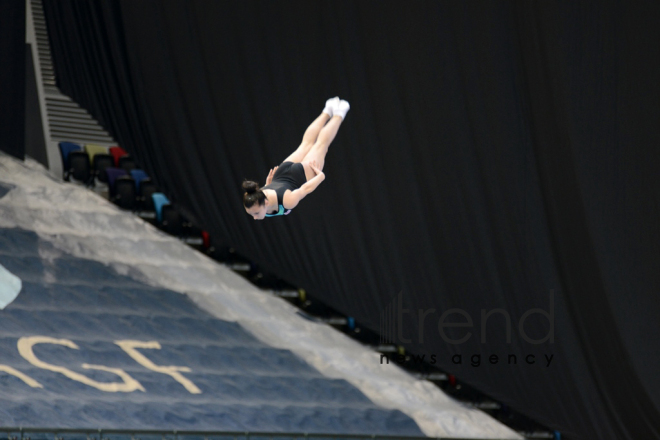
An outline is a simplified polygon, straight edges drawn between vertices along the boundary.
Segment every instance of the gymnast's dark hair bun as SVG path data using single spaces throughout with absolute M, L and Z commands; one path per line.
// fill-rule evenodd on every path
M 247 180 L 243 182 L 242 187 L 248 194 L 252 194 L 258 191 L 259 190 L 259 186 L 257 182 Z
M 245 192 L 243 195 L 243 203 L 246 208 L 249 208 L 256 204 L 261 206 L 265 204 L 266 200 L 266 196 L 260 188 L 257 182 L 245 180 L 242 184 L 242 187 Z

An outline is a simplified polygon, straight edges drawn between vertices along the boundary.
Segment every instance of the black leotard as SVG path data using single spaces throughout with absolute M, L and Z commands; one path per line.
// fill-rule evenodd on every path
M 278 212 L 273 214 L 266 214 L 266 217 L 269 217 L 281 215 L 288 215 L 292 210 L 283 208 L 283 201 L 284 193 L 288 190 L 294 191 L 294 190 L 299 188 L 307 181 L 304 168 L 302 163 L 295 163 L 287 161 L 279 165 L 270 184 L 263 187 L 261 189 L 271 189 L 275 191 L 278 199 Z

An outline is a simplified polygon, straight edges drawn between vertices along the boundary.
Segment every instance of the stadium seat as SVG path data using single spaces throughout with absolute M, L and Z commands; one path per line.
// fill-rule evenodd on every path
M 151 211 L 155 211 L 155 207 L 153 201 L 152 195 L 157 192 L 158 192 L 156 186 L 150 178 L 145 178 L 147 179 L 143 179 L 138 189 L 138 195 L 139 195 L 143 210 Z
M 106 168 L 106 172 L 108 179 L 108 184 L 111 198 L 115 195 L 115 183 L 116 179 L 122 176 L 127 174 L 127 171 L 119 168 L 110 167 Z
M 116 146 L 109 148 L 109 153 L 113 156 L 114 160 L 115 167 L 119 167 L 119 159 L 123 156 L 127 155 L 128 154 L 125 150 L 120 147 Z
M 163 222 L 162 221 L 162 209 L 164 205 L 170 204 L 169 199 L 162 193 L 157 192 L 152 194 L 152 198 L 154 207 L 156 212 L 156 216 L 159 223 Z
M 162 206 L 160 217 L 162 218 L 160 224 L 162 230 L 172 235 L 177 236 L 181 236 L 183 229 L 183 219 L 180 213 L 176 209 L 172 204 L 166 204 Z
M 206 249 L 202 230 L 192 224 L 186 217 L 182 216 L 182 225 L 181 238 L 183 242 L 198 250 L 202 250 Z
M 208 232 L 202 229 L 201 234 L 203 241 L 203 248 L 206 250 L 210 248 L 211 241 L 210 240 L 210 236 Z
M 137 200 L 137 215 L 144 220 L 156 225 L 156 213 L 152 195 L 158 191 L 155 185 L 148 176 L 139 183 L 136 180 Z
M 128 175 L 121 175 L 114 181 L 114 196 L 112 200 L 119 207 L 126 210 L 133 210 L 136 206 L 136 191 L 134 179 Z
M 86 144 L 84 148 L 85 152 L 89 155 L 90 163 L 93 163 L 94 157 L 97 154 L 108 154 L 108 148 L 106 147 L 101 146 L 92 144 Z
M 59 142 L 59 147 L 61 155 L 62 161 L 62 168 L 65 174 L 69 171 L 70 167 L 69 158 L 69 154 L 74 151 L 82 151 L 82 147 L 78 144 L 70 142 Z
M 91 168 L 88 154 L 81 151 L 73 151 L 68 154 L 69 168 L 65 176 L 65 180 L 73 179 L 88 185 L 91 177 Z
M 107 174 L 106 169 L 114 166 L 114 161 L 113 157 L 109 154 L 102 153 L 98 153 L 94 156 L 93 163 L 93 168 L 95 175 L 99 182 L 106 183 L 108 182 Z
M 137 167 L 135 162 L 133 158 L 129 155 L 126 155 L 119 158 L 119 162 L 118 167 L 124 169 L 128 171 L 130 171 L 136 168 Z
M 140 185 L 143 179 L 148 179 L 147 175 L 143 170 L 139 169 L 132 169 L 131 171 L 130 169 L 130 174 L 133 178 L 135 181 L 136 186 L 137 194 L 140 194 Z
M 158 192 L 157 188 L 155 184 L 151 179 L 152 178 L 147 177 L 147 178 L 142 179 L 139 186 L 136 184 L 137 189 L 138 191 L 138 195 L 150 200 L 153 193 Z

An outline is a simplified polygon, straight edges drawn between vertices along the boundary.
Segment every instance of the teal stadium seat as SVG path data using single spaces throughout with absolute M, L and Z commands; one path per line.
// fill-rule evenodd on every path
M 158 223 L 162 223 L 162 212 L 163 206 L 170 204 L 169 199 L 162 193 L 157 192 L 152 194 L 152 198 L 157 219 Z

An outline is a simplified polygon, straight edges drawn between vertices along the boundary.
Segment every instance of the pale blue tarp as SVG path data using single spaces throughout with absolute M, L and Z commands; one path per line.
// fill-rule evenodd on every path
M 20 292 L 22 287 L 22 280 L 0 265 L 0 309 L 4 309 L 9 304 L 14 301 Z
M 0 283 L 8 290 L 2 301 L 17 299 L 0 312 L 0 426 L 203 430 L 320 432 L 333 433 L 423 435 L 414 420 L 398 410 L 378 406 L 347 381 L 324 376 L 290 351 L 270 346 L 258 340 L 237 323 L 217 319 L 198 307 L 185 295 L 165 289 L 156 288 L 119 274 L 107 265 L 66 254 L 46 260 L 39 251 L 49 247 L 33 231 L 0 227 Z

